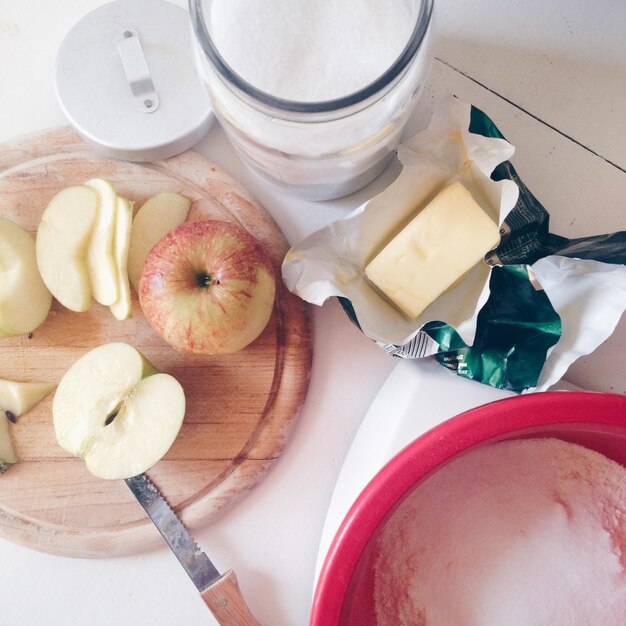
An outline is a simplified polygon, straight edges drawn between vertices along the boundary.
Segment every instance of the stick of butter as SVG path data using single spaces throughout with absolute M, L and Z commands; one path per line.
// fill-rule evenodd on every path
M 405 227 L 391 240 L 365 268 L 366 277 L 410 318 L 415 319 L 439 296 L 483 258 L 485 254 L 500 242 L 499 227 L 475 201 L 470 193 L 461 183 L 455 182 L 444 189 Z

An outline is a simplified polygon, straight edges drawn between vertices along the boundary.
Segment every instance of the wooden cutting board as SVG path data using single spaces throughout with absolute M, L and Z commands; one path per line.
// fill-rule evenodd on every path
M 190 529 L 207 523 L 255 486 L 280 455 L 306 396 L 312 352 L 309 320 L 304 303 L 286 290 L 280 279 L 280 265 L 288 246 L 276 224 L 256 200 L 229 175 L 194 151 L 154 163 L 130 163 L 104 158 L 90 148 L 70 128 L 58 128 L 0 145 L 0 215 L 13 220 L 34 235 L 41 215 L 52 196 L 63 187 L 98 177 L 112 180 L 119 194 L 135 202 L 135 210 L 150 196 L 161 191 L 177 191 L 193 200 L 189 219 L 215 218 L 239 223 L 259 239 L 271 255 L 277 272 L 277 299 L 273 315 L 263 335 L 237 355 L 202 356 L 177 353 L 151 330 L 134 295 L 134 317 L 122 322 L 115 320 L 107 308 L 94 303 L 89 312 L 75 314 L 54 301 L 48 319 L 31 335 L 0 340 L 0 377 L 18 380 L 58 382 L 68 367 L 92 347 L 112 341 L 124 341 L 136 347 L 160 370 L 174 375 L 183 385 L 188 401 L 183 429 L 167 456 L 147 473 Z M 123 481 L 107 481 L 91 477 L 82 461 L 68 454 L 57 444 L 51 421 L 52 394 L 10 428 L 19 461 L 0 477 L 0 536 L 41 551 L 62 555 L 88 557 L 121 555 L 144 550 L 162 541 Z

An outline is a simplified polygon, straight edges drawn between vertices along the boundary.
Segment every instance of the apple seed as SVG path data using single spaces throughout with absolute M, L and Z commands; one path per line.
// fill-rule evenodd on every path
M 6 416 L 9 421 L 14 424 L 16 423 L 16 415 L 12 412 L 10 410 L 6 410 L 5 413 Z
M 119 409 L 117 409 L 112 412 L 106 419 L 104 425 L 107 426 L 113 422 L 113 421 L 117 416 L 119 412 Z

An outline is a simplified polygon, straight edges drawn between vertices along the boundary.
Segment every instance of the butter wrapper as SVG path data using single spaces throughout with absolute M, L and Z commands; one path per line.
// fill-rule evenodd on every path
M 491 268 L 487 263 L 479 263 L 460 281 L 455 284 L 424 310 L 417 320 L 410 320 L 378 294 L 366 278 L 363 269 L 401 224 L 405 223 L 446 186 L 460 181 L 499 226 L 515 205 L 518 197 L 518 186 L 511 180 L 494 181 L 490 177 L 495 168 L 513 155 L 514 147 L 502 138 L 492 138 L 469 132 L 471 106 L 450 97 L 435 113 L 428 128 L 414 136 L 398 148 L 398 155 L 403 167 L 399 176 L 388 188 L 356 209 L 353 213 L 312 234 L 289 251 L 283 264 L 283 278 L 288 289 L 307 301 L 319 305 L 332 296 L 342 297 L 365 335 L 384 346 L 404 345 L 415 339 L 424 325 L 433 320 L 443 321 L 454 327 L 464 341 L 471 344 L 474 337 L 477 313 L 487 300 L 489 292 L 488 285 Z M 422 347 L 419 357 L 438 349 L 426 336 L 418 342 Z
M 612 334 L 626 308 L 626 231 L 569 239 L 549 232 L 549 213 L 521 180 L 509 159 L 515 151 L 485 113 L 471 106 L 450 98 L 434 115 L 428 128 L 407 141 L 398 151 L 404 169 L 394 183 L 346 217 L 315 233 L 290 250 L 283 263 L 283 277 L 288 288 L 307 301 L 320 305 L 329 297 L 337 295 L 351 320 L 391 355 L 402 358 L 421 358 L 429 355 L 455 374 L 496 387 L 520 392 L 545 390 L 561 379 L 573 361 L 592 352 Z M 402 224 L 438 192 L 453 181 L 460 181 L 500 226 L 501 242 L 472 271 L 430 305 L 414 323 L 385 301 L 365 278 L 364 267 L 386 242 L 391 230 Z

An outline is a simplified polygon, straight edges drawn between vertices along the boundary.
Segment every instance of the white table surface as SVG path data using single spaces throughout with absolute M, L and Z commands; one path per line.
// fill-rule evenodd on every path
M 484 109 L 517 148 L 513 161 L 524 181 L 552 213 L 552 231 L 569 237 L 626 229 L 626 38 L 626 5 L 622 0 L 486 1 L 437 0 L 438 44 L 431 79 L 411 124 L 415 130 L 424 126 L 433 107 L 442 96 L 451 93 Z M 310 611 L 316 556 L 327 507 L 346 452 L 365 413 L 396 362 L 367 340 L 349 322 L 335 301 L 313 310 L 314 360 L 308 399 L 283 456 L 259 486 L 218 521 L 194 534 L 220 569 L 234 568 L 250 606 L 264 626 L 305 626 Z M 1 623 L 12 626 L 55 625 L 189 625 L 215 623 L 168 548 L 126 558 L 87 560 L 52 557 L 0 540 L 0 563 L 4 566 L 0 589 Z M 52 72 L 55 53 L 66 32 L 80 17 L 103 2 L 96 0 L 64 2 L 2 0 L 0 4 L 0 142 L 14 136 L 66 123 L 54 95 Z M 216 125 L 196 148 L 240 179 L 263 202 L 292 243 L 345 214 L 385 186 L 393 178 L 393 168 L 361 192 L 337 201 L 318 203 L 293 200 L 260 182 L 242 166 Z M 614 335 L 594 353 L 573 365 L 565 378 L 584 388 L 625 393 L 626 324 L 623 318 Z

